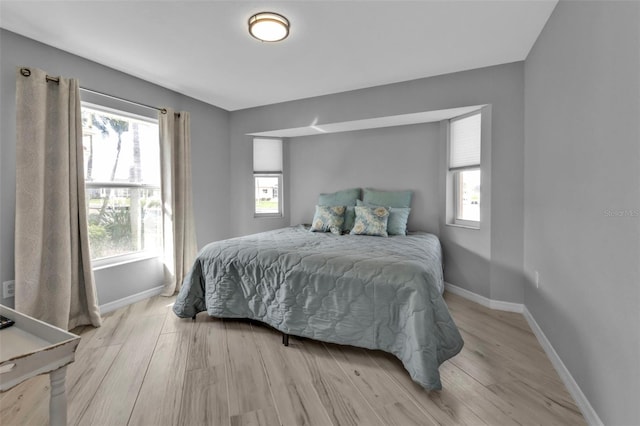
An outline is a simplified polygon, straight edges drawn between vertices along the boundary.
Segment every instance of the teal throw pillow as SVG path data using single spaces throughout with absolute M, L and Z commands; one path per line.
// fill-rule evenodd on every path
M 329 231 L 334 234 L 340 235 L 341 233 L 344 222 L 345 206 L 323 206 L 317 205 L 311 228 L 311 232 L 327 232 Z
M 355 206 L 346 206 L 345 217 L 343 228 L 343 232 L 344 231 L 350 232 L 353 227 L 355 222 Z
M 388 236 L 387 228 L 387 224 L 389 216 L 389 211 L 387 208 L 379 206 L 378 207 L 370 206 L 355 206 L 355 212 L 356 216 L 354 226 L 349 234 L 355 235 Z
M 390 235 L 406 235 L 407 231 L 407 224 L 411 208 L 402 208 L 390 207 L 390 214 L 387 227 L 387 230 Z
M 412 195 L 412 191 L 408 190 L 404 191 L 384 191 L 367 188 L 364 191 L 362 200 L 366 203 L 381 206 L 387 206 L 397 208 L 409 208 L 411 203 Z

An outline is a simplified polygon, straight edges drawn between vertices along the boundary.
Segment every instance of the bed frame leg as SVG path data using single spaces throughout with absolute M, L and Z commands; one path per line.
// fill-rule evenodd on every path
M 282 341 L 283 345 L 288 347 L 289 345 L 289 335 L 285 333 L 283 333 L 282 337 Z

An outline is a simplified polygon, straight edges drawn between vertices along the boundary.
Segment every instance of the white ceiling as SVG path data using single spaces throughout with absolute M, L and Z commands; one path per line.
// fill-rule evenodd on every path
M 0 0 L 0 27 L 78 55 L 225 109 L 233 110 L 392 83 L 487 66 L 524 60 L 553 10 L 558 0 L 445 1 L 278 1 L 118 1 L 108 0 L 60 1 Z M 259 11 L 273 11 L 285 15 L 291 22 L 291 36 L 281 43 L 260 43 L 247 33 L 247 19 Z

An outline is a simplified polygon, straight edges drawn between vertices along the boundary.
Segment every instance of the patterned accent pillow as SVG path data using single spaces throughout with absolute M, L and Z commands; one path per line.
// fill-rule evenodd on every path
M 340 235 L 341 233 L 344 222 L 345 206 L 323 206 L 317 205 L 311 228 L 311 232 L 326 232 L 330 231 L 331 233 Z
M 387 225 L 387 231 L 389 235 L 407 235 L 407 223 L 411 208 L 405 208 L 389 207 L 389 217 Z M 360 206 L 364 205 L 371 206 L 377 206 L 374 204 L 366 203 L 360 200 L 357 200 L 357 205 Z M 346 223 L 345 226 L 346 229 Z
M 379 206 L 356 206 L 355 209 L 356 217 L 354 226 L 349 234 L 355 235 L 388 236 L 387 229 L 387 224 L 389 216 L 389 211 L 387 208 Z
M 345 219 L 343 227 L 343 232 L 349 232 L 353 227 L 355 219 L 355 212 L 353 208 L 360 197 L 360 188 L 354 188 L 339 191 L 332 193 L 320 193 L 318 200 L 317 205 L 326 206 L 346 206 Z

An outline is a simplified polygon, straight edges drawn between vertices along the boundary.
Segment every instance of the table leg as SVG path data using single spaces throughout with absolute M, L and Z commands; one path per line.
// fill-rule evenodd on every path
M 66 426 L 67 422 L 67 402 L 65 384 L 67 367 L 63 366 L 54 371 L 50 372 L 50 381 L 51 385 L 50 396 L 50 426 Z

